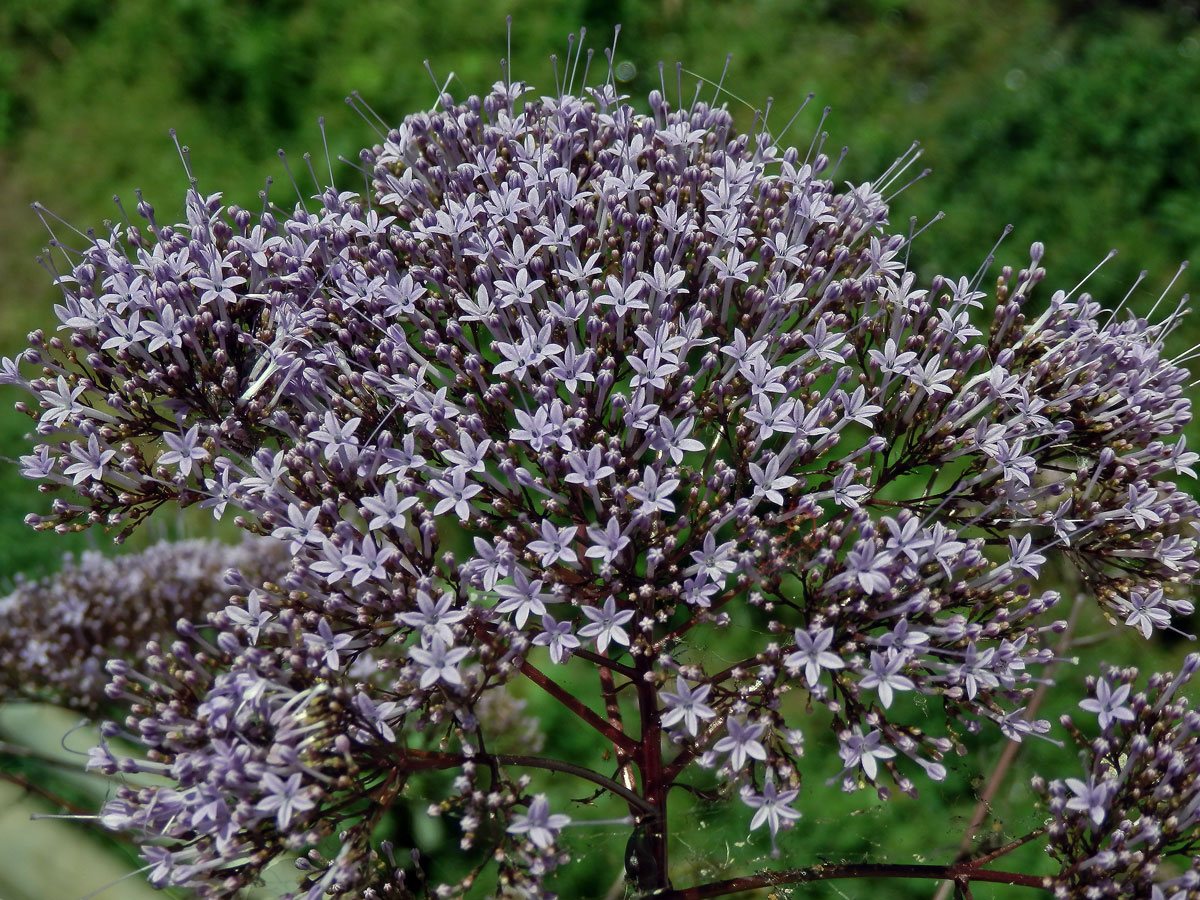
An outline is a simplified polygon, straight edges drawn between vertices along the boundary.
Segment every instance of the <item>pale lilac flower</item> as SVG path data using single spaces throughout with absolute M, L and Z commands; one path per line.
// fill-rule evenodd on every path
M 737 570 L 737 562 L 733 557 L 736 550 L 737 541 L 728 541 L 718 546 L 712 531 L 706 533 L 701 549 L 692 552 L 691 557 L 696 564 L 688 568 L 690 572 L 702 572 L 708 577 L 719 583 L 723 583 L 726 577 Z
M 181 475 L 185 476 L 189 475 L 195 462 L 201 462 L 209 460 L 209 452 L 200 444 L 199 431 L 199 425 L 194 425 L 181 435 L 169 433 L 164 433 L 163 438 L 170 450 L 160 455 L 158 461 L 162 465 L 172 465 L 177 466 Z
M 439 636 L 447 645 L 454 642 L 454 625 L 464 620 L 468 614 L 467 609 L 454 609 L 454 594 L 448 591 L 441 593 L 435 602 L 426 591 L 417 590 L 417 610 L 398 614 L 397 619 L 404 624 L 421 631 L 423 635 L 430 638 Z
M 797 482 L 796 477 L 780 473 L 780 461 L 778 457 L 771 457 L 763 468 L 754 463 L 749 463 L 749 469 L 754 486 L 754 498 L 764 497 L 769 501 L 779 506 L 784 506 L 784 499 L 781 492 L 793 487 Z
M 1180 312 L 1156 322 L 1107 312 L 1083 289 L 1040 297 L 1042 247 L 990 275 L 935 277 L 926 290 L 906 264 L 917 229 L 897 228 L 886 200 L 907 182 L 915 150 L 875 181 L 843 187 L 822 138 L 794 149 L 771 137 L 764 116 L 743 136 L 720 103 L 650 95 L 646 114 L 625 102 L 616 79 L 577 88 L 578 58 L 542 93 L 506 74 L 488 95 L 459 103 L 445 93 L 357 156 L 366 185 L 320 186 L 294 206 L 265 198 L 258 213 L 188 189 L 183 223 L 167 226 L 139 196 L 138 219 L 64 249 L 57 331 L 34 332 L 20 359 L 0 362 L 0 380 L 25 391 L 38 445 L 20 465 L 60 496 L 30 524 L 65 532 L 100 524 L 123 538 L 155 506 L 201 504 L 291 551 L 275 572 L 242 565 L 204 601 L 174 599 L 156 583 L 128 578 L 122 605 L 84 579 L 35 613 L 31 603 L 0 601 L 0 689 L 22 697 L 46 685 L 94 713 L 102 689 L 123 720 L 103 737 L 134 737 L 148 753 L 89 757 L 115 784 L 100 819 L 143 845 L 154 881 L 205 896 L 250 884 L 281 851 L 304 856 L 301 895 L 510 893 L 539 898 L 568 850 L 554 846 L 565 821 L 530 784 L 582 776 L 586 792 L 621 794 L 638 821 L 626 868 L 634 890 L 649 897 L 679 876 L 653 832 L 672 786 L 703 791 L 691 764 L 714 767 L 774 838 L 795 820 L 796 787 L 821 765 L 804 751 L 805 730 L 833 723 L 845 789 L 917 791 L 910 774 L 945 779 L 945 759 L 989 738 L 1050 737 L 1028 710 L 1033 686 L 1051 679 L 1060 596 L 1035 584 L 1048 567 L 1082 566 L 1084 587 L 1143 634 L 1174 627 L 1194 609 L 1181 587 L 1200 578 L 1200 505 L 1169 479 L 1191 472 L 1197 455 L 1172 443 L 1191 415 L 1183 357 L 1163 350 Z M 1134 695 L 1128 673 L 1109 671 L 1082 707 L 1100 716 L 1102 742 L 1081 744 L 1087 782 L 1034 782 L 1050 821 L 1042 838 L 1060 866 L 1052 892 L 1123 900 L 1191 890 L 1188 830 L 1200 819 L 1191 742 L 1196 716 L 1174 693 L 1200 661 Z M 403 790 L 425 790 L 480 860 L 496 849 L 503 886 L 422 883 L 436 868 L 407 869 L 372 839 L 371 810 Z M 517 712 L 528 679 L 596 737 L 573 759 L 542 758 L 537 726 Z M 674 743 L 660 766 L 637 743 L 663 725 Z M 989 325 L 971 314 L 985 283 L 997 285 Z M 558 669 L 549 680 L 531 664 L 542 646 Z M 1102 847 L 1091 833 L 1110 820 L 1115 832 Z M 448 777 L 399 777 L 427 767 Z
M 580 609 L 591 622 L 577 631 L 581 638 L 594 639 L 598 652 L 604 653 L 611 642 L 629 647 L 630 638 L 622 626 L 630 622 L 634 615 L 632 610 L 617 610 L 614 597 L 610 595 L 600 610 L 586 605 Z
M 611 564 L 625 547 L 630 544 L 630 538 L 622 534 L 620 522 L 616 516 L 611 516 L 604 528 L 588 526 L 587 531 L 588 537 L 594 543 L 585 550 L 585 557 L 599 559 L 604 564 Z
M 499 580 L 511 574 L 515 562 L 507 542 L 501 539 L 495 545 L 481 537 L 476 536 L 473 540 L 475 554 L 473 558 L 464 568 L 464 573 L 476 579 L 475 583 L 480 584 L 487 591 L 493 590 Z
M 747 784 L 742 787 L 740 794 L 743 803 L 755 810 L 750 825 L 751 832 L 767 823 L 771 835 L 773 855 L 778 855 L 778 850 L 775 846 L 775 837 L 780 830 L 790 828 L 793 822 L 802 815 L 790 805 L 799 794 L 799 789 L 790 789 L 779 791 L 769 771 L 761 793 L 754 792 Z
M 659 511 L 668 513 L 674 512 L 676 508 L 674 502 L 668 499 L 681 482 L 677 479 L 667 479 L 660 482 L 658 474 L 653 468 L 647 468 L 640 483 L 629 489 L 629 495 L 640 502 L 639 512 L 645 515 L 651 515 Z
M 681 464 L 685 453 L 702 451 L 705 447 L 701 442 L 689 436 L 693 429 L 695 422 L 694 417 L 689 417 L 677 426 L 666 416 L 660 416 L 657 436 L 652 445 L 657 451 L 667 453 L 676 465 Z
M 874 780 L 878 774 L 878 761 L 894 758 L 897 753 L 893 748 L 882 743 L 882 733 L 874 728 L 864 737 L 859 727 L 855 726 L 850 734 L 840 740 L 839 755 L 844 765 L 849 769 L 860 766 L 868 779 Z
M 328 620 L 322 617 L 319 623 L 317 634 L 303 634 L 304 641 L 313 649 L 322 654 L 324 663 L 330 668 L 336 670 L 340 668 L 340 652 L 353 642 L 353 635 L 345 632 L 334 634 Z
M 1100 728 L 1105 731 L 1114 721 L 1135 721 L 1135 714 L 1125 705 L 1130 693 L 1130 684 L 1121 684 L 1114 691 L 1106 678 L 1099 678 L 1096 684 L 1096 695 L 1085 699 L 1077 704 L 1083 709 L 1098 715 Z
M 911 691 L 916 687 L 912 680 L 901 673 L 906 665 L 906 656 L 893 648 L 888 648 L 884 654 L 872 651 L 870 655 L 870 670 L 858 681 L 861 687 L 867 689 L 875 689 L 884 708 L 890 707 L 895 691 Z
M 556 664 L 561 664 L 569 658 L 573 650 L 581 647 L 581 642 L 572 632 L 572 626 L 570 622 L 565 620 L 560 622 L 556 621 L 550 614 L 542 615 L 542 631 L 533 637 L 532 641 L 535 645 L 547 647 L 552 661 Z
M 503 599 L 495 608 L 497 612 L 508 614 L 513 612 L 515 622 L 518 628 L 523 628 L 530 615 L 543 616 L 546 612 L 544 601 L 551 600 L 551 596 L 542 592 L 543 579 L 530 580 L 523 569 L 519 567 L 514 572 L 512 585 L 498 585 L 495 590 Z
M 664 728 L 670 728 L 683 721 L 686 732 L 694 737 L 698 735 L 700 721 L 715 717 L 717 712 L 704 702 L 711 692 L 711 685 L 704 684 L 692 689 L 682 677 L 676 677 L 675 692 L 661 691 L 661 697 L 669 710 L 661 717 L 661 723 Z
M 325 534 L 318 521 L 321 511 L 320 507 L 314 506 L 306 511 L 294 503 L 289 503 L 287 514 L 288 525 L 276 528 L 273 533 L 274 537 L 281 540 L 289 540 L 289 549 L 292 554 L 297 554 L 304 545 L 320 546 L 325 539 Z
M 470 518 L 471 510 L 470 499 L 480 493 L 483 489 L 480 485 L 467 482 L 467 472 L 460 467 L 450 471 L 450 477 L 431 482 L 432 489 L 442 496 L 433 509 L 434 515 L 440 515 L 452 509 L 461 522 Z
M 1096 782 L 1095 776 L 1089 776 L 1086 783 L 1076 778 L 1065 778 L 1065 785 L 1076 795 L 1067 801 L 1066 808 L 1086 813 L 1096 828 L 1100 827 L 1108 813 L 1107 805 L 1112 792 L 1112 787 L 1108 781 Z
M 343 559 L 346 572 L 351 575 L 351 586 L 356 586 L 370 579 L 386 581 L 388 577 L 388 566 L 397 555 L 396 549 L 390 542 L 367 535 L 359 545 L 360 553 L 346 553 Z
M 534 845 L 543 850 L 547 850 L 553 846 L 559 832 L 571 822 L 571 818 L 564 814 L 551 814 L 546 794 L 537 794 L 531 803 L 527 814 L 517 814 L 511 821 L 507 829 L 510 834 L 527 835 Z
M 996 648 L 989 647 L 980 652 L 976 642 L 970 641 L 965 651 L 963 663 L 950 669 L 965 686 L 968 699 L 974 699 L 981 688 L 993 688 L 999 684 L 999 680 L 992 671 L 995 666 Z
M 424 690 L 430 688 L 440 680 L 457 687 L 464 684 L 458 665 L 471 653 L 468 647 L 452 647 L 435 634 L 426 645 L 409 647 L 408 656 L 421 667 L 420 688 Z
M 262 610 L 261 605 L 262 591 L 252 590 L 247 599 L 245 609 L 233 605 L 225 607 L 225 613 L 233 624 L 245 628 L 251 644 L 255 644 L 261 631 L 273 617 L 272 613 Z
M 598 484 L 600 480 L 614 474 L 616 469 L 602 462 L 602 448 L 594 444 L 585 455 L 581 450 L 575 450 L 566 455 L 566 459 L 572 471 L 564 477 L 566 482 L 577 484 L 590 488 Z
M 67 466 L 64 470 L 64 475 L 73 476 L 73 484 L 79 484 L 89 479 L 99 481 L 103 479 L 106 465 L 116 456 L 116 452 L 107 446 L 102 449 L 94 432 L 88 436 L 88 442 L 86 447 L 80 447 L 77 442 L 72 442 L 70 453 L 78 461 Z
M 740 770 L 750 758 L 766 761 L 766 751 L 763 745 L 758 739 L 764 731 L 764 725 L 760 723 L 746 723 L 740 719 L 731 717 L 726 720 L 727 735 L 716 742 L 712 748 L 718 752 L 729 754 L 729 764 L 734 771 Z
M 298 772 L 291 773 L 285 781 L 274 773 L 269 771 L 262 774 L 262 785 L 267 795 L 253 807 L 258 813 L 274 814 L 279 830 L 287 830 L 294 816 L 314 808 L 315 802 L 310 795 L 310 789 L 302 786 L 302 774 Z
M 599 295 L 596 299 L 599 304 L 611 306 L 618 317 L 624 317 L 630 310 L 639 309 L 648 309 L 648 305 L 644 300 L 640 299 L 645 289 L 645 283 L 641 281 L 635 281 L 627 285 L 622 285 L 620 280 L 610 275 L 607 281 L 608 294 Z
M 1010 563 L 1011 567 L 1027 575 L 1031 578 L 1037 578 L 1046 560 L 1046 556 L 1032 548 L 1032 535 L 1024 534 L 1019 539 L 1014 536 L 1009 536 Z
M 396 742 L 396 734 L 388 722 L 389 718 L 395 715 L 399 705 L 391 700 L 377 703 L 365 692 L 360 690 L 355 696 L 354 701 L 355 707 L 363 717 L 378 733 L 385 741 Z
M 403 529 L 407 524 L 405 512 L 418 503 L 418 498 L 414 496 L 398 497 L 396 483 L 388 479 L 381 494 L 364 497 L 362 501 L 363 509 L 372 516 L 368 524 L 370 530 L 388 527 Z
M 794 635 L 797 649 L 783 660 L 790 671 L 797 671 L 804 666 L 806 680 L 810 687 L 817 684 L 822 669 L 835 670 L 844 668 L 844 663 L 841 658 L 829 650 L 834 638 L 834 631 L 832 627 L 827 627 L 814 634 L 805 629 L 796 629 Z
M 544 519 L 541 525 L 541 538 L 530 542 L 526 547 L 531 551 L 540 555 L 540 562 L 543 567 L 550 567 L 561 561 L 569 565 L 576 563 L 576 553 L 573 545 L 577 529 L 573 526 L 557 527 L 550 519 Z
M 1154 628 L 1165 628 L 1170 625 L 1171 617 L 1169 609 L 1163 604 L 1164 593 L 1160 588 L 1152 591 L 1131 591 L 1128 599 L 1118 598 L 1116 602 L 1119 612 L 1126 616 L 1124 624 L 1137 628 L 1148 640 L 1152 635 Z

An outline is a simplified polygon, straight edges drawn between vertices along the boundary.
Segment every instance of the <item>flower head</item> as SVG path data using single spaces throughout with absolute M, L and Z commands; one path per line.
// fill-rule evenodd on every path
M 844 186 L 818 140 L 807 151 L 775 144 L 764 122 L 740 136 L 727 109 L 652 93 L 641 113 L 608 82 L 577 90 L 573 78 L 544 96 L 507 77 L 486 94 L 408 117 L 360 155 L 365 192 L 321 186 L 311 203 L 249 212 L 189 183 L 185 222 L 167 228 L 139 201 L 140 225 L 111 231 L 76 249 L 57 314 L 69 340 L 34 333 L 21 358 L 0 364 L 0 378 L 25 391 L 40 445 L 21 459 L 25 474 L 76 494 L 31 523 L 68 532 L 95 523 L 131 530 L 159 505 L 199 505 L 287 545 L 286 572 L 244 574 L 210 617 L 211 635 L 186 622 L 143 653 L 118 640 L 110 696 L 131 708 L 119 733 L 138 736 L 148 755 L 118 763 L 175 785 L 117 789 L 103 821 L 163 845 L 146 853 L 157 881 L 226 894 L 253 881 L 274 852 L 344 836 L 336 856 L 305 855 L 307 895 L 375 893 L 378 855 L 360 811 L 408 786 L 410 770 L 458 770 L 431 809 L 456 812 L 468 848 L 488 829 L 506 890 L 540 897 L 565 819 L 513 769 L 540 761 L 490 750 L 505 727 L 491 704 L 514 679 L 530 678 L 617 753 L 620 781 L 601 773 L 603 758 L 542 762 L 621 795 L 649 828 L 670 785 L 627 786 L 628 766 L 685 784 L 691 761 L 716 762 L 773 840 L 795 820 L 807 706 L 824 706 L 836 732 L 847 790 L 888 778 L 913 793 L 909 770 L 940 779 L 964 732 L 984 729 L 1016 739 L 1049 729 L 1027 715 L 1032 681 L 1046 678 L 1057 593 L 1032 586 L 1054 561 L 1081 565 L 1098 601 L 1148 638 L 1192 610 L 1176 587 L 1197 577 L 1197 502 L 1167 478 L 1195 461 L 1169 442 L 1190 418 L 1185 371 L 1162 347 L 1178 315 L 1159 325 L 1107 313 L 1085 292 L 1034 298 L 1046 273 L 1036 244 L 1025 267 L 1001 270 L 985 330 L 983 275 L 918 281 L 907 265 L 912 231 L 893 228 L 886 198 L 916 155 L 906 155 L 878 181 Z M 1064 857 L 1077 853 L 1078 821 L 1113 823 L 1123 783 L 1099 769 L 1047 789 Z M 1150 714 L 1104 681 L 1091 702 L 1107 738 Z M 578 697 L 536 667 L 532 647 L 574 671 L 596 666 L 596 697 Z M 897 709 L 897 693 L 927 698 L 948 727 L 914 729 Z M 14 656 L 39 673 L 52 670 L 57 647 L 41 632 Z M 631 735 L 656 735 L 660 724 L 679 746 L 662 766 Z M 745 656 L 727 660 L 722 628 L 743 633 Z M 471 886 L 429 887 L 448 899 Z

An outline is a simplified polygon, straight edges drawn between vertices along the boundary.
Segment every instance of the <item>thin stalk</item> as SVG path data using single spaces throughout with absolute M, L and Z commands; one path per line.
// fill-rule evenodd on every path
M 623 733 L 623 722 L 612 671 L 609 667 L 601 665 L 599 669 L 599 676 L 608 720 L 613 727 Z M 629 755 L 623 752 L 619 746 L 614 745 L 614 751 L 618 762 L 620 781 L 631 790 L 636 790 L 636 782 L 634 777 L 632 761 Z
M 575 697 L 527 661 L 520 666 L 523 674 L 574 713 L 610 740 L 626 755 L 632 756 L 637 753 L 638 743 L 594 712 Z
M 754 875 L 697 885 L 685 889 L 664 891 L 655 895 L 655 900 L 701 900 L 741 892 L 789 884 L 808 883 L 827 880 L 871 878 L 946 879 L 962 884 L 973 882 L 989 882 L 1027 887 L 1049 892 L 1053 889 L 1050 878 L 1019 873 L 976 868 L 968 863 L 958 863 L 944 866 L 933 865 L 877 864 L 861 863 L 857 864 L 825 864 L 808 867 L 758 873 Z
M 658 810 L 635 792 L 608 777 L 580 765 L 552 758 L 507 754 L 477 754 L 470 759 L 477 762 L 543 769 L 570 774 L 598 785 L 620 797 L 647 815 L 654 815 Z M 468 758 L 460 754 L 404 748 L 406 767 L 410 769 L 445 769 L 461 766 Z

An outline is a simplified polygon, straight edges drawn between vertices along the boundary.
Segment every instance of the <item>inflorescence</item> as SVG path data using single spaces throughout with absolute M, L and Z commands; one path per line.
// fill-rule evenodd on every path
M 1197 503 L 1173 481 L 1197 461 L 1178 435 L 1191 414 L 1185 369 L 1162 349 L 1180 311 L 1154 324 L 1070 290 L 1031 300 L 1046 275 L 1037 243 L 1025 268 L 919 284 L 906 263 L 912 234 L 890 230 L 887 205 L 917 155 L 911 151 L 874 182 L 841 186 L 820 137 L 807 152 L 777 145 L 763 119 L 740 135 L 724 107 L 652 93 L 642 114 L 609 84 L 544 97 L 507 78 L 486 94 L 408 117 L 360 155 L 368 192 L 327 189 L 288 212 L 269 202 L 258 214 L 189 189 L 186 223 L 166 227 L 139 195 L 140 224 L 116 227 L 70 257 L 56 335 L 37 332 L 0 378 L 25 390 L 40 443 L 23 461 L 23 474 L 64 490 L 38 528 L 133 527 L 160 506 L 198 504 L 285 548 L 285 572 L 248 567 L 232 600 L 198 602 L 177 636 L 137 649 L 113 644 L 107 697 L 130 711 L 105 731 L 146 748 L 138 758 L 95 749 L 95 769 L 161 775 L 171 786 L 121 788 L 101 814 L 105 825 L 140 837 L 152 884 L 190 886 L 202 897 L 230 897 L 281 854 L 299 854 L 301 896 L 461 896 L 491 859 L 504 896 L 551 897 L 544 879 L 568 858 L 559 837 L 570 819 L 531 784 L 546 769 L 617 797 L 639 827 L 628 870 L 643 890 L 668 889 L 666 803 L 670 787 L 714 776 L 772 842 L 799 817 L 808 707 L 827 709 L 839 748 L 842 788 L 916 793 L 916 777 L 940 780 L 965 731 L 990 730 L 1016 741 L 1048 733 L 1052 724 L 1025 715 L 1035 679 L 1047 677 L 1061 596 L 1038 585 L 1045 567 L 1070 568 L 1109 616 L 1149 637 L 1193 611 L 1186 591 L 1196 572 Z M 1127 703 L 1128 672 L 1096 681 L 1103 737 L 1089 745 L 1084 778 L 1044 784 L 1063 895 L 1196 897 L 1196 715 L 1162 679 Z M 483 705 L 515 679 L 527 679 L 571 710 L 612 751 L 614 765 L 498 752 Z M 396 797 L 418 798 L 425 771 L 453 770 L 431 812 L 452 815 L 482 862 L 457 882 L 438 886 L 370 835 Z M 556 669 L 596 672 L 594 704 L 555 681 Z M 733 632 L 755 644 L 732 666 L 707 648 Z M 1154 884 L 1162 853 L 1183 854 L 1188 876 Z M 935 699 L 945 726 L 911 713 L 915 696 Z M 333 835 L 339 850 L 322 856 L 315 845 Z

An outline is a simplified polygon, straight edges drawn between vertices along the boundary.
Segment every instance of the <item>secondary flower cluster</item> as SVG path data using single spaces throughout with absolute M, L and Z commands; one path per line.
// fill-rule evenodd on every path
M 290 557 L 279 542 L 255 538 L 230 547 L 208 539 L 158 543 L 140 552 L 115 559 L 93 551 L 84 553 L 76 560 L 68 558 L 57 573 L 32 582 L 18 576 L 14 591 L 0 599 L 0 701 L 21 698 L 53 702 L 94 714 L 104 710 L 105 665 L 110 658 L 143 659 L 146 642 L 170 643 L 177 639 L 178 620 L 199 621 L 228 604 L 230 594 L 247 584 L 259 585 L 277 580 L 288 572 Z
M 1200 820 L 1200 713 L 1190 707 L 1183 690 L 1200 666 L 1200 654 L 1187 656 L 1179 673 L 1152 675 L 1146 692 L 1131 693 L 1138 670 L 1109 669 L 1103 677 L 1088 679 L 1094 695 L 1080 703 L 1081 708 L 1098 715 L 1100 734 L 1091 738 L 1067 716 L 1062 720 L 1081 749 L 1085 777 L 1049 782 L 1037 777 L 1035 785 L 1054 817 L 1049 828 L 1049 852 L 1064 868 L 1056 883 L 1057 897 L 1148 898 L 1155 900 L 1182 900 L 1200 895 L 1200 846 L 1195 829 Z
M 725 109 L 651 94 L 642 115 L 609 85 L 542 97 L 507 81 L 486 95 L 410 117 L 361 156 L 371 196 L 328 189 L 288 214 L 272 204 L 258 214 L 189 191 L 186 224 L 164 227 L 141 201 L 142 220 L 92 241 L 61 278 L 60 337 L 36 332 L 21 358 L 4 361 L 0 379 L 26 389 L 42 443 L 23 462 L 25 474 L 71 491 L 37 527 L 134 526 L 158 506 L 200 504 L 287 545 L 291 570 L 273 585 L 251 584 L 201 632 L 114 667 L 109 696 L 132 707 L 119 732 L 149 748 L 147 760 L 95 755 L 100 769 L 161 773 L 177 786 L 124 790 L 104 811 L 107 825 L 146 835 L 152 881 L 228 897 L 277 855 L 340 834 L 340 853 L 305 857 L 302 891 L 407 897 L 404 871 L 371 843 L 370 832 L 403 787 L 431 769 L 460 773 L 432 810 L 457 814 L 466 848 L 482 842 L 504 885 L 543 897 L 566 819 L 514 769 L 552 769 L 592 781 L 629 805 L 659 865 L 633 864 L 647 887 L 666 887 L 666 790 L 709 766 L 774 837 L 797 819 L 807 705 L 832 712 L 844 787 L 915 790 L 914 772 L 939 780 L 960 730 L 932 733 L 910 698 L 923 694 L 970 730 L 993 727 L 1015 741 L 1050 728 L 1022 715 L 1058 595 L 1035 584 L 1051 555 L 1071 563 L 1106 610 L 1148 636 L 1192 609 L 1181 590 L 1196 574 L 1196 502 L 1170 480 L 1197 460 L 1176 437 L 1190 416 L 1184 372 L 1161 349 L 1178 315 L 1154 325 L 1063 290 L 1033 304 L 1043 250 L 984 290 L 981 274 L 919 286 L 906 266 L 909 238 L 888 232 L 888 201 L 915 157 L 908 153 L 875 182 L 838 188 L 835 164 L 820 149 L 777 148 L 765 126 L 738 135 Z M 519 676 L 561 701 L 616 752 L 616 780 L 571 761 L 496 753 L 480 703 Z M 601 717 L 542 670 L 546 666 L 596 670 Z M 709 649 L 723 632 L 750 648 L 734 665 Z M 481 870 L 473 868 L 437 896 L 465 893 Z

